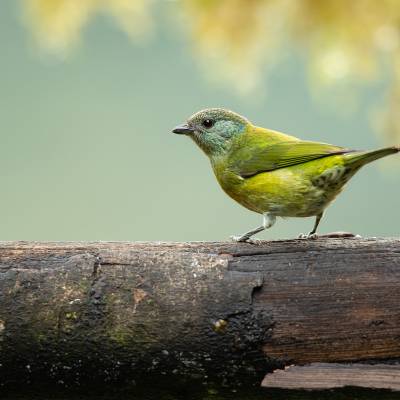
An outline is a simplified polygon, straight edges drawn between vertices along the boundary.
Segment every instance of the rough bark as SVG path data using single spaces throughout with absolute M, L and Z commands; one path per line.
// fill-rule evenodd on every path
M 67 385 L 112 382 L 127 382 L 151 376 L 168 376 L 214 380 L 260 382 L 266 372 L 294 363 L 325 362 L 395 359 L 400 358 L 400 239 L 320 239 L 265 242 L 259 245 L 224 243 L 49 243 L 17 242 L 0 244 L 0 384 L 51 382 Z

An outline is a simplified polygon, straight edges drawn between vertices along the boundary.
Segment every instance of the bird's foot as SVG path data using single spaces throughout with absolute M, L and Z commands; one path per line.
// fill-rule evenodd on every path
M 235 242 L 247 243 L 251 244 L 258 245 L 262 243 L 262 240 L 253 238 L 250 238 L 245 235 L 241 235 L 243 236 L 230 236 L 230 239 Z
M 298 237 L 300 239 L 316 239 L 320 236 L 319 235 L 315 233 L 311 233 L 305 234 L 301 233 Z

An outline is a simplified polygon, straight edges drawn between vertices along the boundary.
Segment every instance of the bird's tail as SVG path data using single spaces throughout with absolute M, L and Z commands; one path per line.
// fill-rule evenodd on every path
M 346 158 L 348 164 L 354 167 L 358 168 L 364 165 L 381 158 L 392 154 L 400 152 L 400 146 L 393 146 L 385 148 L 371 151 L 360 152 L 348 153 Z

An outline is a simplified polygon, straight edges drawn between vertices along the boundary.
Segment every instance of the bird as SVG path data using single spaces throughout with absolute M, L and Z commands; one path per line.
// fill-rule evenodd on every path
M 208 157 L 217 180 L 224 192 L 234 200 L 246 208 L 263 216 L 262 225 L 241 235 L 230 237 L 236 242 L 255 242 L 251 238 L 256 234 L 273 226 L 277 217 L 315 217 L 314 226 L 308 234 L 299 236 L 305 238 L 318 238 L 317 229 L 325 210 L 342 190 L 345 185 L 361 167 L 373 161 L 400 151 L 400 146 L 393 146 L 370 151 L 359 151 L 320 142 L 306 141 L 291 135 L 253 125 L 248 119 L 232 111 L 221 108 L 209 108 L 195 113 L 186 122 L 174 128 L 172 132 L 190 137 Z

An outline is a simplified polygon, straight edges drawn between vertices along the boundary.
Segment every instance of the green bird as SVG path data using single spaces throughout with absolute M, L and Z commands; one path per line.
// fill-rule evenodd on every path
M 233 199 L 250 210 L 263 215 L 263 222 L 261 226 L 232 239 L 239 242 L 246 242 L 255 234 L 273 226 L 277 217 L 316 217 L 315 224 L 311 232 L 301 237 L 316 237 L 316 231 L 325 210 L 340 192 L 351 177 L 363 166 L 375 160 L 400 151 L 400 147 L 396 146 L 370 151 L 357 151 L 319 142 L 305 141 L 283 133 L 255 126 L 247 119 L 231 111 L 219 108 L 213 108 L 200 111 L 191 116 L 186 123 L 173 129 L 174 133 L 186 135 L 193 139 L 209 158 L 216 177 L 223 190 Z

